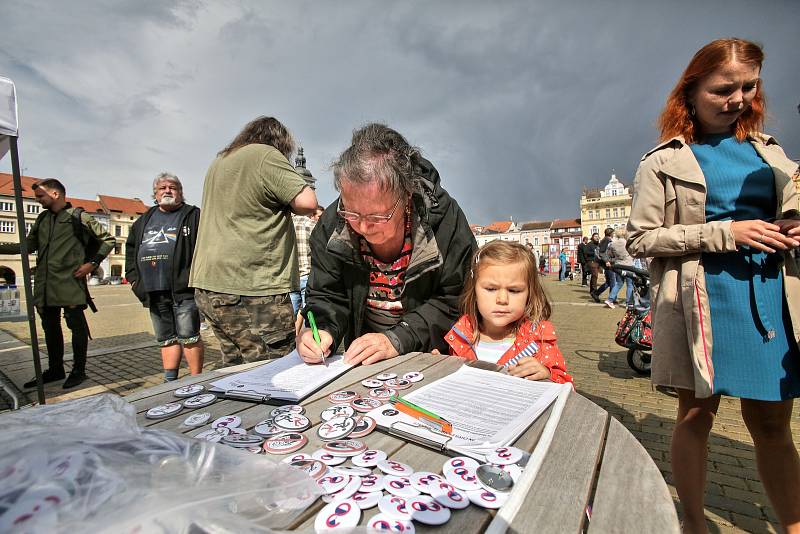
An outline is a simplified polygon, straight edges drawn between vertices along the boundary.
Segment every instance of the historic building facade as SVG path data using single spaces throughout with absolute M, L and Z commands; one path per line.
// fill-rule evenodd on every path
M 606 227 L 616 228 L 626 226 L 632 203 L 632 188 L 623 185 L 613 173 L 608 183 L 604 188 L 590 189 L 584 189 L 580 199 L 581 220 L 581 229 L 583 236 L 590 237 L 594 233 L 602 234 Z

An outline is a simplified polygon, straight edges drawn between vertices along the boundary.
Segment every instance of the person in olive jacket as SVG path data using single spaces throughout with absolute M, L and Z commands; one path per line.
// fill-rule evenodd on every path
M 72 333 L 73 367 L 63 386 L 64 390 L 74 387 L 86 380 L 85 369 L 89 335 L 89 330 L 84 313 L 87 306 L 87 295 L 86 278 L 114 248 L 115 240 L 98 221 L 85 212 L 80 211 L 80 228 L 86 235 L 85 242 L 76 233 L 77 214 L 66 198 L 66 190 L 62 183 L 55 179 L 48 179 L 35 183 L 32 187 L 37 201 L 44 209 L 31 228 L 26 238 L 28 253 L 37 252 L 33 301 L 42 322 L 48 355 L 48 368 L 42 374 L 43 384 L 65 379 L 63 334 L 61 326 L 61 314 L 62 308 L 66 324 Z M 11 254 L 20 253 L 20 244 L 0 244 L 0 254 Z M 87 240 L 92 238 L 99 245 L 93 257 L 86 258 Z M 38 382 L 35 378 L 24 384 L 25 389 L 35 387 Z
M 197 238 L 200 216 L 200 209 L 184 202 L 182 184 L 176 175 L 164 172 L 159 174 L 153 182 L 153 194 L 156 204 L 134 222 L 126 242 L 126 276 L 134 293 L 149 310 L 157 340 L 160 345 L 165 381 L 177 380 L 181 357 L 185 356 L 191 375 L 201 374 L 204 357 L 204 346 L 200 336 L 200 313 L 194 299 L 194 288 L 189 287 L 189 276 Z

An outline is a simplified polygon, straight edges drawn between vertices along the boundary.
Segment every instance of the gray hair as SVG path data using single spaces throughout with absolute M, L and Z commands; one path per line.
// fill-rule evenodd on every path
M 385 125 L 378 123 L 370 123 L 353 132 L 351 146 L 344 151 L 333 165 L 334 185 L 337 191 L 341 191 L 341 184 L 343 180 L 353 184 L 364 185 L 377 182 L 382 190 L 397 194 L 412 194 L 415 188 L 414 167 L 419 162 L 420 152 L 418 148 L 411 146 L 401 134 Z
M 153 192 L 152 198 L 155 198 L 155 194 L 157 187 L 159 183 L 164 181 L 174 183 L 182 193 L 183 189 L 182 184 L 179 179 L 176 175 L 168 172 L 160 172 L 156 177 L 153 182 L 152 186 Z

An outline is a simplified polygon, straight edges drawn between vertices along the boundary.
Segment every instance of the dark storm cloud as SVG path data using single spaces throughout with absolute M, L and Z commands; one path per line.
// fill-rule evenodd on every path
M 335 198 L 328 164 L 346 147 L 353 128 L 369 121 L 384 121 L 401 131 L 439 168 L 445 186 L 464 208 L 471 222 L 484 223 L 497 219 L 526 220 L 577 216 L 581 187 L 604 185 L 612 171 L 629 184 L 640 157 L 657 139 L 654 123 L 665 98 L 693 53 L 711 39 L 734 35 L 756 40 L 765 45 L 767 60 L 763 74 L 770 108 L 769 132 L 776 135 L 790 155 L 800 155 L 797 70 L 797 2 L 710 1 L 706 2 L 580 2 L 432 2 L 110 2 L 34 3 L 11 1 L 8 42 L 19 43 L 0 52 L 0 73 L 15 80 L 19 93 L 24 166 L 34 176 L 59 176 L 88 198 L 97 192 L 146 197 L 152 176 L 167 168 L 181 176 L 190 199 L 199 200 L 204 172 L 215 153 L 229 142 L 245 122 L 260 114 L 274 114 L 287 124 L 305 148 L 309 167 L 319 180 L 319 198 L 326 204 Z

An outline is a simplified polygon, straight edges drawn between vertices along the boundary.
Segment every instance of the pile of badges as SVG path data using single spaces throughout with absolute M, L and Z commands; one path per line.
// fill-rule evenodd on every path
M 204 393 L 205 387 L 201 384 L 193 384 L 185 386 L 179 388 L 173 392 L 174 396 L 180 399 L 185 399 L 181 402 L 168 403 L 150 408 L 145 413 L 146 419 L 164 419 L 172 416 L 178 413 L 183 409 L 196 409 L 206 407 L 214 403 L 218 398 L 212 393 Z M 204 424 L 210 416 L 210 413 L 204 421 L 201 416 L 205 414 L 194 414 L 186 419 L 192 423 L 183 423 L 189 426 L 198 426 Z
M 302 453 L 287 457 L 283 462 L 308 474 L 316 480 L 324 495 L 322 499 L 327 503 L 315 517 L 315 530 L 319 533 L 339 530 L 346 531 L 355 527 L 361 522 L 363 511 L 377 506 L 379 513 L 369 518 L 365 525 L 368 532 L 415 532 L 415 523 L 434 526 L 447 523 L 455 510 L 463 509 L 472 504 L 489 509 L 498 509 L 505 503 L 529 456 L 522 450 L 511 447 L 498 448 L 487 457 L 488 463 L 480 464 L 474 459 L 466 457 L 449 458 L 444 463 L 440 473 L 416 471 L 409 465 L 390 459 L 385 452 L 366 448 L 365 444 L 357 440 L 341 440 L 326 443 L 323 448 L 309 455 Z

